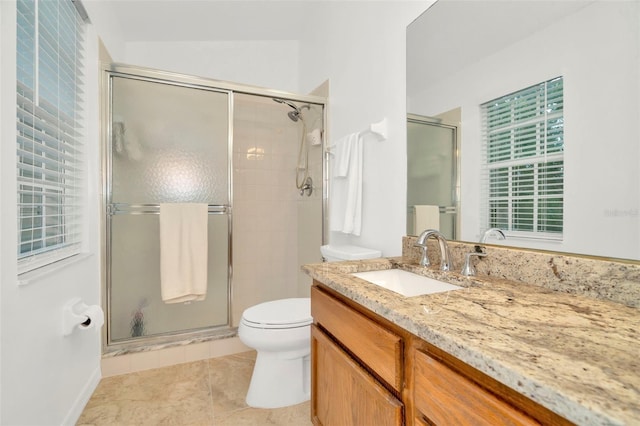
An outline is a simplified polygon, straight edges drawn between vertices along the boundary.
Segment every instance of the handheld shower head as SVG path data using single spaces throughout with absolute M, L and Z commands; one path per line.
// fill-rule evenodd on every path
M 292 102 L 286 100 L 281 98 L 271 98 L 276 102 L 289 106 L 292 110 L 287 113 L 288 117 L 294 122 L 301 121 L 302 129 L 298 154 L 298 161 L 296 169 L 296 188 L 300 190 L 301 197 L 306 191 L 310 196 L 313 189 L 312 184 L 312 180 L 309 174 L 309 169 L 308 165 L 309 161 L 309 150 L 306 138 L 307 137 L 305 120 L 301 113 L 305 108 L 311 111 L 311 104 L 305 104 L 299 107 Z
M 299 114 L 300 114 L 299 110 L 294 110 L 296 111 L 291 111 L 287 114 L 290 119 L 295 122 L 297 122 L 299 118 Z

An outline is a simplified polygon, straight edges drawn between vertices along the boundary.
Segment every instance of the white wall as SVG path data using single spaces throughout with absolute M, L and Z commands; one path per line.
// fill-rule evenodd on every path
M 164 70 L 257 86 L 273 88 L 293 92 L 298 90 L 298 42 L 294 40 L 254 41 L 199 41 L 177 42 L 126 42 L 124 62 L 135 65 Z
M 124 40 L 117 16 L 118 5 L 110 1 L 98 0 L 85 0 L 83 3 L 103 42 L 115 63 L 122 63 L 226 81 L 294 92 L 298 90 L 299 62 L 298 56 L 299 41 L 295 39 L 287 40 L 258 39 L 254 40 L 244 38 L 237 40 L 208 40 L 198 39 L 177 41 L 164 39 L 159 41 L 145 39 L 139 40 Z M 162 19 L 162 11 L 158 17 L 153 15 L 153 3 L 136 0 L 129 0 L 141 27 L 158 25 L 154 18 Z M 204 2 L 199 5 L 190 4 L 192 13 L 204 13 L 208 4 Z M 247 27 L 247 34 L 260 29 Z M 229 23 L 235 27 L 244 24 L 240 22 Z M 227 11 L 229 4 L 220 6 Z M 141 28 L 141 33 L 145 34 L 145 28 Z M 181 24 L 174 22 L 174 27 Z M 204 10 L 195 6 L 203 6 Z
M 564 242 L 536 243 L 510 240 L 504 243 L 546 249 L 618 257 L 640 259 L 640 135 L 638 127 L 639 107 L 638 24 L 638 2 L 600 2 L 592 5 L 450 76 L 410 99 L 410 112 L 432 116 L 461 105 L 463 138 L 461 147 L 462 165 L 462 240 L 477 241 L 479 237 L 480 126 L 479 105 L 487 101 L 560 75 L 564 76 L 565 110 L 565 217 Z
M 83 0 L 82 2 L 94 26 L 97 33 L 101 39 L 109 53 L 114 60 L 119 62 L 124 61 L 125 53 L 125 43 L 119 21 L 117 15 L 114 13 L 113 6 L 110 1 L 98 0 Z
M 389 124 L 388 140 L 381 142 L 367 136 L 364 149 L 363 192 L 363 217 L 362 234 L 358 237 L 332 232 L 329 239 L 333 243 L 349 243 L 382 250 L 384 256 L 395 256 L 401 254 L 401 237 L 405 235 L 406 209 L 406 175 L 405 36 L 406 26 L 430 5 L 432 1 L 392 1 L 386 2 L 328 2 L 309 15 L 317 19 L 316 30 L 302 34 L 300 78 L 301 91 L 309 91 L 327 78 L 330 82 L 329 111 L 329 141 L 334 141 L 350 133 L 365 129 L 372 123 L 387 117 Z
M 100 377 L 100 348 L 99 331 L 95 329 L 67 337 L 62 336 L 62 306 L 73 297 L 80 297 L 90 304 L 99 304 L 99 238 L 92 238 L 85 250 L 89 255 L 82 260 L 56 271 L 51 271 L 26 285 L 18 286 L 17 271 L 15 144 L 10 142 L 16 140 L 16 100 L 15 47 L 16 22 L 15 1 L 2 1 L 0 5 L 1 35 L 0 125 L 3 143 L 0 154 L 0 199 L 3 203 L 0 207 L 0 290 L 1 360 L 0 403 L 1 411 L 0 424 L 17 425 L 74 424 Z M 87 212 L 91 215 L 86 225 L 96 236 L 98 231 L 97 212 L 97 188 L 92 186 L 98 180 L 99 166 L 97 159 L 97 73 L 88 72 L 87 94 L 89 101 L 87 112 L 91 127 L 87 131 L 90 143 L 88 149 L 89 169 L 93 174 L 89 179 L 91 201 L 87 206 Z M 90 30 L 87 56 L 92 71 L 97 61 L 97 44 L 95 35 Z

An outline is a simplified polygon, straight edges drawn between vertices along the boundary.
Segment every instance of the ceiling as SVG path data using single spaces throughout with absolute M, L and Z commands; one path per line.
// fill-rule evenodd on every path
M 312 30 L 315 35 L 331 30 L 331 13 L 337 13 L 340 4 L 366 8 L 378 2 L 361 0 L 103 0 L 83 0 L 90 12 L 112 14 L 112 25 L 119 25 L 118 36 L 123 42 L 237 41 L 300 40 Z M 514 42 L 594 1 L 592 0 L 553 1 L 537 0 L 439 0 L 409 27 L 407 43 L 407 89 L 411 94 L 422 89 L 428 81 L 435 81 Z
M 434 81 L 439 81 L 460 69 L 492 54 L 591 4 L 594 0 L 549 1 L 541 0 L 439 0 L 409 26 L 407 34 L 407 93 L 417 93 L 427 87 Z
M 309 28 L 310 17 L 314 15 L 317 7 L 327 1 L 309 0 L 283 1 L 273 0 L 252 1 L 248 0 L 84 0 L 88 10 L 105 10 L 105 5 L 120 27 L 120 38 L 126 42 L 145 41 L 208 41 L 261 40 L 298 40 L 303 32 Z M 95 3 L 100 3 L 100 9 L 95 8 Z

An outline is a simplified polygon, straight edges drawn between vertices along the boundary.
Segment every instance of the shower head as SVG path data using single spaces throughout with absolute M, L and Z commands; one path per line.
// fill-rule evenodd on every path
M 310 109 L 310 105 L 306 104 L 298 108 L 295 104 L 284 99 L 278 98 L 271 98 L 276 102 L 281 103 L 286 105 L 293 109 L 293 111 L 288 112 L 288 116 L 292 121 L 297 122 L 299 118 L 300 118 L 301 110 L 305 108 Z
M 292 121 L 297 122 L 299 118 L 299 114 L 300 114 L 299 110 L 295 110 L 297 111 L 292 111 L 288 112 L 288 116 Z

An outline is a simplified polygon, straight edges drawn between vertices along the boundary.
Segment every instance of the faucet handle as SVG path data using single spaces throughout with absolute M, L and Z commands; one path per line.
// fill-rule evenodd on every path
M 430 262 L 427 253 L 427 248 L 426 244 L 414 244 L 415 247 L 420 247 L 422 252 L 421 257 L 419 264 L 421 266 L 430 266 Z
M 486 257 L 488 253 L 476 252 L 470 252 L 465 255 L 465 261 L 462 269 L 461 274 L 465 276 L 476 276 L 476 271 L 471 260 L 472 256 L 482 257 Z

